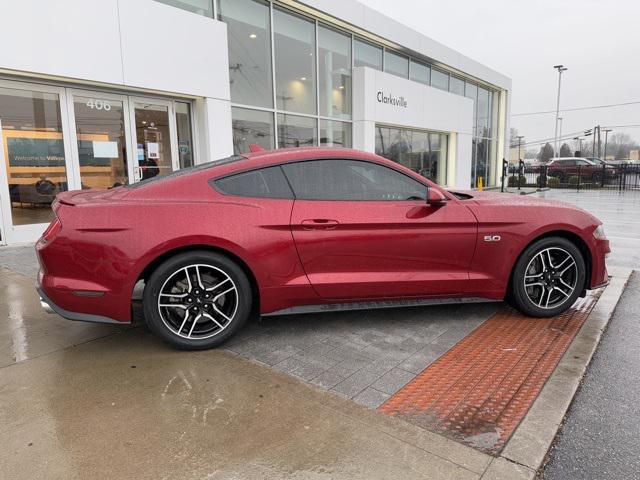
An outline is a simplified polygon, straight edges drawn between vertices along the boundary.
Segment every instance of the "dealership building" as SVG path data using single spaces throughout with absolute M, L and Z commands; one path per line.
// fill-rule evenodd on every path
M 113 187 L 248 150 L 254 143 L 268 149 L 314 145 L 351 147 L 377 153 L 402 164 L 445 186 L 465 188 L 496 185 L 506 152 L 511 79 L 354 0 L 60 0 L 23 0 L 3 6 L 0 40 L 0 244 L 9 244 L 36 240 L 52 217 L 50 205 L 56 194 L 66 190 Z

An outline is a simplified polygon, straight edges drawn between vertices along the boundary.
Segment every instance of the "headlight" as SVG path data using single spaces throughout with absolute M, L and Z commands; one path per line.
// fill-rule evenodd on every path
M 600 240 L 606 240 L 606 236 L 604 230 L 603 225 L 599 225 L 594 231 L 593 233 L 594 237 Z

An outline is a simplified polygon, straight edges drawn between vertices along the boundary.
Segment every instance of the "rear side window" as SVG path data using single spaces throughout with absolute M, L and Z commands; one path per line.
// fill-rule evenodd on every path
M 307 200 L 332 200 L 373 201 L 422 200 L 426 198 L 427 187 L 419 182 L 395 170 L 375 163 L 355 160 L 327 159 L 284 164 L 282 167 L 294 191 L 296 198 Z
M 285 177 L 280 167 L 276 166 L 246 172 L 214 180 L 212 183 L 217 190 L 224 194 L 238 196 L 264 198 L 293 199 L 293 194 Z

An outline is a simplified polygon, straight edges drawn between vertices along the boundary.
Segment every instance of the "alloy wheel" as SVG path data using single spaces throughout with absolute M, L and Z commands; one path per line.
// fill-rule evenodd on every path
M 191 264 L 177 270 L 167 278 L 160 290 L 158 298 L 158 311 L 165 326 L 174 334 L 189 340 L 200 340 L 210 338 L 217 335 L 227 328 L 232 322 L 238 309 L 238 290 L 230 276 L 221 269 L 207 264 Z
M 560 247 L 550 247 L 539 251 L 529 262 L 525 270 L 524 283 L 525 291 L 528 298 L 533 304 L 542 309 L 553 309 L 565 303 L 572 295 L 575 290 L 578 278 L 578 270 L 576 261 L 570 253 Z

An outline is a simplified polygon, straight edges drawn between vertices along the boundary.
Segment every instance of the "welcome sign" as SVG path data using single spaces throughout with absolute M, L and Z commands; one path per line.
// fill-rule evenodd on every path
M 21 137 L 17 138 L 8 137 L 6 141 L 9 166 L 14 167 L 61 166 L 65 166 L 64 145 L 62 139 L 30 138 Z

